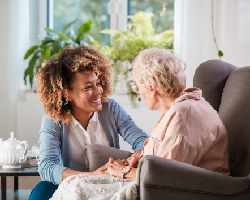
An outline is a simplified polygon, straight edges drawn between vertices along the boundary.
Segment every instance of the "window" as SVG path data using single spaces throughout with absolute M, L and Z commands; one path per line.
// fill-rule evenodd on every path
M 148 12 L 152 12 L 154 15 L 152 19 L 153 25 L 154 25 L 155 33 L 160 33 L 166 30 L 173 29 L 174 29 L 174 0 L 169 0 L 165 1 L 159 0 L 129 0 L 129 15 L 133 15 L 138 12 L 141 11 Z
M 164 0 L 166 1 L 158 0 L 49 0 L 50 20 L 50 27 L 60 32 L 63 26 L 77 18 L 80 20 L 73 26 L 71 31 L 76 31 L 82 23 L 87 22 L 91 17 L 93 20 L 92 27 L 89 33 L 94 39 L 106 44 L 109 42 L 109 35 L 105 35 L 100 33 L 101 30 L 106 29 L 121 30 L 127 28 L 127 15 L 133 15 L 140 11 L 151 12 L 154 14 L 153 19 L 153 24 L 155 29 L 155 33 L 159 33 L 166 30 L 174 28 L 174 0 Z
M 64 25 L 78 18 L 79 22 L 75 23 L 70 31 L 77 31 L 81 24 L 86 23 L 89 19 L 93 19 L 92 23 L 92 27 L 89 33 L 94 39 L 106 43 L 109 41 L 109 36 L 98 33 L 103 29 L 109 29 L 109 15 L 107 11 L 108 0 L 53 0 L 53 3 L 50 2 L 50 6 L 53 11 L 54 12 L 50 12 L 52 16 L 51 20 L 53 24 L 51 27 L 52 28 L 59 32 L 61 32 Z

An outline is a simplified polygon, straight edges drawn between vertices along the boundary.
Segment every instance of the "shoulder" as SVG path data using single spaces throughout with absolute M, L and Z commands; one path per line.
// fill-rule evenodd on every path
M 63 125 L 62 121 L 57 121 L 54 119 L 49 119 L 47 115 L 44 114 L 42 118 L 41 127 L 41 129 L 46 129 L 46 130 L 50 129 L 61 128 Z
M 121 110 L 123 108 L 113 99 L 109 99 L 105 101 L 104 101 L 102 105 L 102 111 L 101 109 L 100 113 L 105 112 L 109 111 L 107 112 L 109 112 Z
M 186 101 L 179 102 L 176 104 L 170 107 L 170 108 L 168 112 L 172 114 L 170 115 L 175 115 L 175 117 L 178 117 L 180 119 L 186 118 L 189 114 L 192 106 L 193 106 L 190 100 L 184 100 Z

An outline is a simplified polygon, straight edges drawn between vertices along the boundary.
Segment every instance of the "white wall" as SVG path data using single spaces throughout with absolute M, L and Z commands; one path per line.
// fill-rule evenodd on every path
M 249 0 L 240 0 L 239 5 L 239 34 L 238 47 L 239 45 L 238 52 L 238 62 L 239 66 L 250 66 L 250 58 L 249 54 L 250 50 L 250 4 Z M 232 40 L 233 42 L 234 45 L 234 40 Z
M 27 63 L 23 62 L 23 58 L 25 51 L 28 47 L 28 36 L 27 32 L 29 29 L 29 22 L 28 24 L 29 16 L 27 11 L 28 9 L 28 0 L 10 0 L 6 1 L 4 0 L 0 0 L 0 25 L 1 29 L 0 34 L 0 58 L 1 62 L 0 67 L 1 70 L 0 77 L 1 82 L 0 87 L 0 92 L 1 96 L 0 101 L 0 136 L 6 139 L 8 132 L 15 131 L 16 121 L 16 103 L 19 97 L 24 90 L 23 77 L 23 73 Z
M 213 40 L 212 23 L 212 0 L 176 0 L 175 3 L 175 44 L 174 44 L 176 52 L 186 61 L 187 66 L 186 70 L 187 80 L 187 87 L 192 87 L 193 83 L 193 76 L 197 67 L 203 62 L 212 59 L 220 59 L 217 55 L 217 50 Z M 250 0 L 214 0 L 214 30 L 218 46 L 218 48 L 225 54 L 222 58 L 223 61 L 227 62 L 239 67 L 250 65 L 250 58 L 248 55 L 250 51 L 250 4 Z
M 24 61 L 23 59 L 26 52 L 31 45 L 34 45 L 39 38 L 38 36 L 43 37 L 46 33 L 43 29 L 39 29 L 39 27 L 46 27 L 46 12 L 42 12 L 42 8 L 46 10 L 46 1 L 34 0 L 0 0 L 0 45 L 0 58 L 1 62 L 0 67 L 1 71 L 0 76 L 0 92 L 1 96 L 0 101 L 0 137 L 7 139 L 12 131 L 16 132 L 17 127 L 17 102 L 24 99 L 24 93 L 25 87 L 23 79 L 24 70 L 28 65 L 28 61 Z
M 8 44 L 8 40 L 9 36 L 8 33 L 9 25 L 8 27 L 9 21 L 10 20 L 6 17 L 2 17 L 8 15 L 9 5 L 10 4 L 6 1 L 2 0 L 0 2 L 0 24 L 1 28 L 0 35 L 0 41 L 1 45 L 0 50 L 0 58 L 1 62 L 0 66 L 1 70 L 0 77 L 0 92 L 1 96 L 0 105 L 0 121 L 2 122 L 6 122 L 5 118 L 7 114 L 6 101 L 7 101 L 5 96 L 7 95 L 7 85 L 6 80 L 4 77 L 7 73 L 8 75 L 8 70 L 7 65 L 8 67 L 8 60 L 5 58 L 8 57 L 8 48 L 9 50 Z M 0 137 L 4 137 L 5 135 L 6 127 L 4 123 L 1 123 L 0 128 Z

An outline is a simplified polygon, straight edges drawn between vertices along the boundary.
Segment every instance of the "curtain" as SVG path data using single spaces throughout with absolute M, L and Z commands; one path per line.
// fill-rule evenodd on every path
M 186 72 L 187 80 L 187 87 L 192 87 L 193 83 L 193 77 L 196 69 L 201 63 L 211 59 L 219 59 L 214 41 L 212 27 L 212 0 L 175 0 L 175 19 L 174 30 L 175 28 L 174 49 L 187 64 Z M 240 67 L 243 59 L 246 63 L 250 61 L 249 57 L 242 57 L 240 50 L 241 44 L 239 43 L 240 25 L 240 16 L 242 16 L 241 11 L 239 14 L 239 3 L 245 0 L 214 0 L 213 7 L 213 22 L 214 32 L 219 50 L 223 51 L 224 55 L 221 59 L 226 62 L 228 62 Z M 249 18 L 244 17 L 244 19 L 249 22 Z M 250 34 L 248 34 L 248 39 L 250 39 Z
M 0 0 L 0 23 L 1 27 L 0 36 L 0 58 L 1 62 L 0 67 L 0 91 L 1 95 L 0 102 L 0 137 L 6 139 L 10 137 L 9 133 L 12 131 L 16 131 L 16 103 L 18 99 L 22 98 L 21 96 L 25 88 L 23 80 L 23 76 L 24 70 L 27 66 L 28 63 L 23 61 L 24 55 L 29 46 L 29 0 Z

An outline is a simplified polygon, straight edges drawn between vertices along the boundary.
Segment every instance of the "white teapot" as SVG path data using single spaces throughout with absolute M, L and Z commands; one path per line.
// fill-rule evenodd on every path
M 0 138 L 0 167 L 2 164 L 2 168 L 21 168 L 21 164 L 27 161 L 27 153 L 29 148 L 28 145 L 27 141 L 19 141 L 14 138 L 14 132 L 12 132 L 10 133 L 11 137 L 7 140 L 5 141 L 4 142 L 2 138 Z

